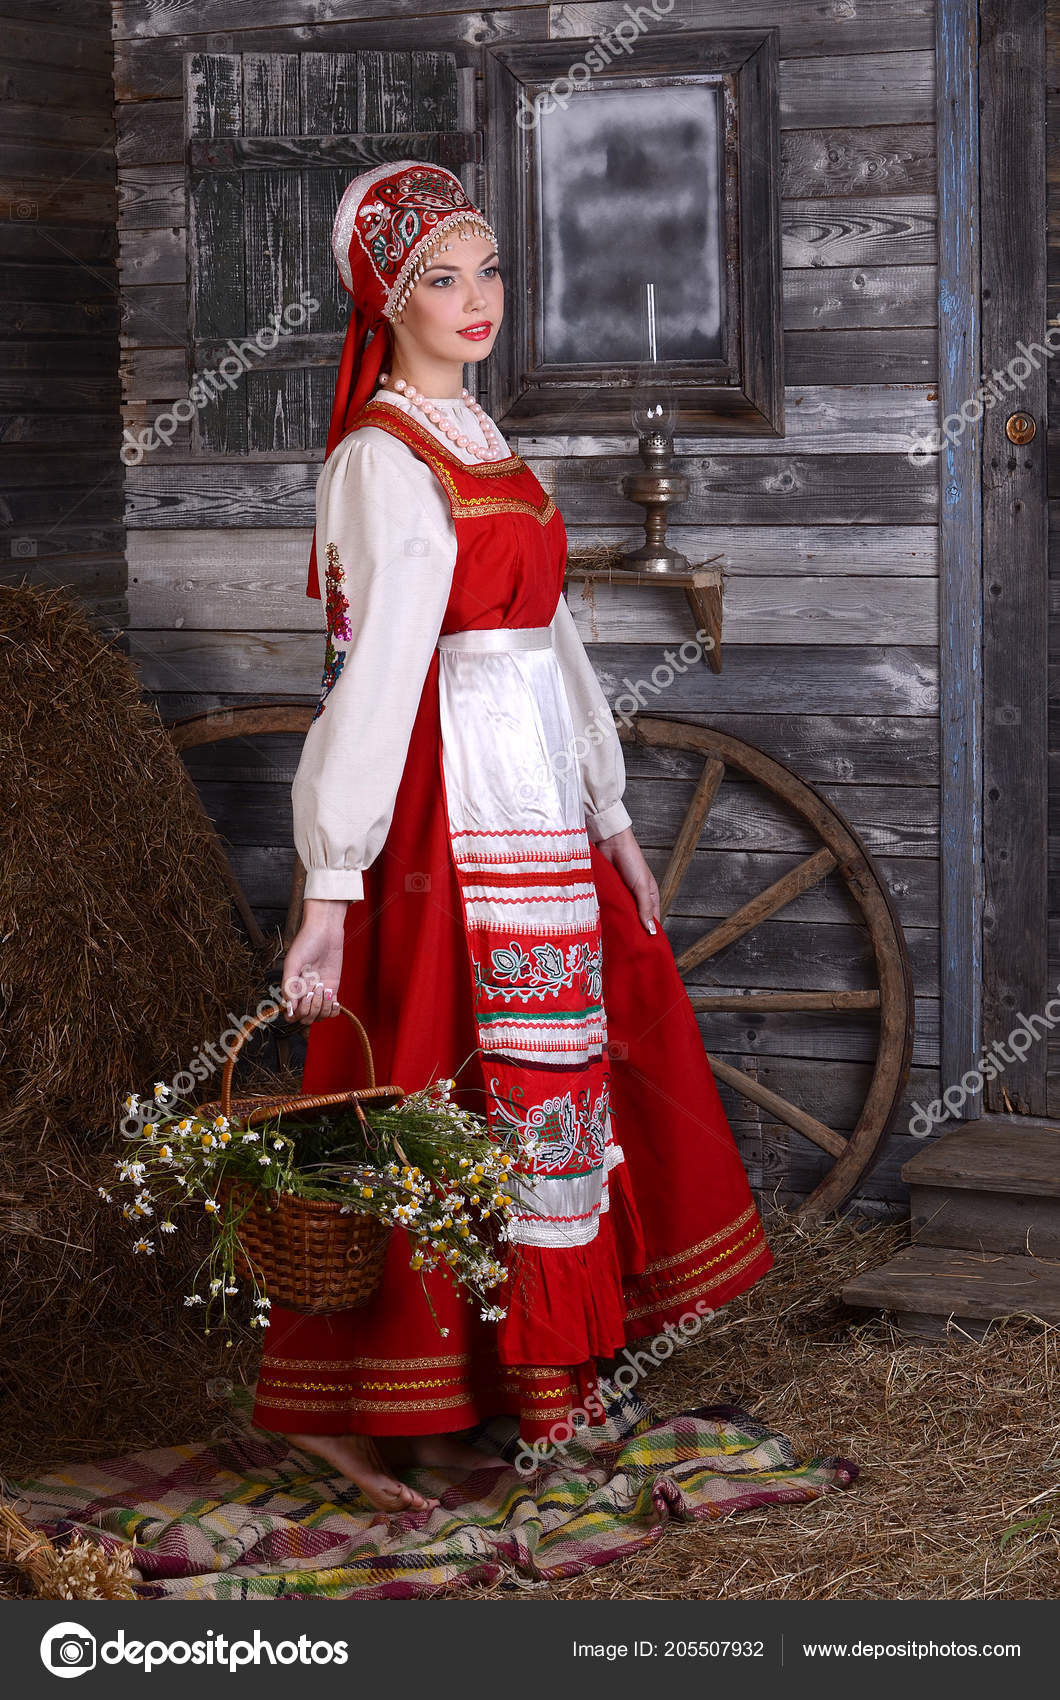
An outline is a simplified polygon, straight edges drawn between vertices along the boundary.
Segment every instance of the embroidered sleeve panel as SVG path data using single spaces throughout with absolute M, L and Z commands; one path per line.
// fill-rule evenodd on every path
M 352 638 L 349 616 L 349 602 L 344 590 L 345 572 L 336 544 L 330 540 L 325 547 L 326 571 L 326 608 L 327 634 L 323 677 L 320 695 L 314 716 L 314 721 L 322 713 L 327 697 L 337 682 L 345 660 L 346 650 L 336 648 L 336 643 L 347 644 Z

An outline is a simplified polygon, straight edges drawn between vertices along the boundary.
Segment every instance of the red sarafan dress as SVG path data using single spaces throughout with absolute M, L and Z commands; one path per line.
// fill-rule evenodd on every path
M 260 1428 L 290 1432 L 408 1434 L 461 1430 L 499 1412 L 518 1415 L 523 1440 L 540 1439 L 595 1387 L 596 1361 L 691 1315 L 702 1317 L 759 1280 L 773 1260 L 666 933 L 646 931 L 626 882 L 587 834 L 571 711 L 553 646 L 568 544 L 561 514 L 521 457 L 467 464 L 409 411 L 372 398 L 356 417 L 350 436 L 370 426 L 385 458 L 406 449 L 435 475 L 447 500 L 457 546 L 444 611 L 419 692 L 393 807 L 380 805 L 360 868 L 363 901 L 348 903 L 339 999 L 365 1023 L 379 1079 L 412 1090 L 453 1077 L 457 1102 L 485 1116 L 498 1138 L 522 1129 L 540 1141 L 506 1245 L 508 1280 L 495 1295 L 508 1314 L 494 1323 L 442 1274 L 412 1271 L 406 1231 L 394 1228 L 380 1289 L 365 1308 L 314 1318 L 272 1307 L 253 1414 Z M 357 1033 L 341 1013 L 310 1026 L 302 1090 L 314 1094 L 366 1084 Z M 329 659 L 318 716 L 328 715 L 328 693 L 342 687 L 342 646 L 357 626 L 357 607 L 345 598 L 355 579 L 331 538 L 322 536 L 318 508 L 317 549 L 328 556 Z M 371 762 L 367 742 L 344 753 L 352 799 Z M 322 868 L 317 892 L 339 891 Z M 391 736 L 391 716 L 379 715 L 379 737 Z M 608 832 L 629 818 L 619 803 Z

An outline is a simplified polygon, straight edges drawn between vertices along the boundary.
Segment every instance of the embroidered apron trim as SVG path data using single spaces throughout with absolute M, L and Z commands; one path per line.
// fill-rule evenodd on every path
M 496 1137 L 513 1149 L 529 1138 L 535 1153 L 512 1167 L 514 1207 L 508 1233 L 513 1245 L 562 1248 L 587 1245 L 596 1238 L 608 1201 L 605 1171 L 623 1157 L 611 1137 L 606 1017 L 602 1001 L 600 911 L 591 865 L 570 710 L 549 627 L 447 633 L 438 646 L 443 781 L 451 847 L 464 915 L 477 1035 L 485 1067 L 487 1120 Z

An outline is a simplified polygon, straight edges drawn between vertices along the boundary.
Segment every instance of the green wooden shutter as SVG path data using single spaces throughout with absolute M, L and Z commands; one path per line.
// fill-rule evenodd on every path
M 239 344 L 272 327 L 273 316 L 311 296 L 320 304 L 301 328 L 289 329 L 268 352 L 245 349 L 246 370 L 193 416 L 193 449 L 206 456 L 266 455 L 324 447 L 337 366 L 350 307 L 331 252 L 330 234 L 340 195 L 351 177 L 388 161 L 412 156 L 444 164 L 456 173 L 473 199 L 481 200 L 482 136 L 473 126 L 473 72 L 445 51 L 353 52 L 190 54 L 185 56 L 190 305 L 190 382 L 235 356 L 229 340 Z

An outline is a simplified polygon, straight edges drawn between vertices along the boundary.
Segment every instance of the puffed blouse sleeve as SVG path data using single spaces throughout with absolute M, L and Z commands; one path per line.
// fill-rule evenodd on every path
M 315 538 L 327 633 L 323 682 L 316 712 L 305 739 L 291 791 L 295 847 L 306 870 L 305 898 L 358 900 L 364 896 L 362 873 L 382 850 L 390 825 L 424 681 L 437 643 L 448 600 L 457 553 L 456 536 L 447 498 L 433 471 L 402 444 L 381 431 L 365 428 L 348 434 L 327 459 L 317 483 Z
M 609 705 L 582 642 L 565 596 L 562 592 L 550 627 L 571 713 L 579 764 L 587 835 L 593 844 L 614 835 L 633 823 L 622 800 L 626 779 L 622 747 Z

